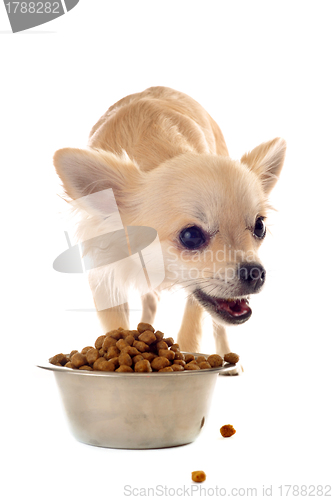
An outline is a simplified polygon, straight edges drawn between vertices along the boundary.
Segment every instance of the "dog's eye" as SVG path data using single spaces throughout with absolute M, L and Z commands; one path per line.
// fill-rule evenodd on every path
M 256 221 L 253 232 L 254 236 L 260 239 L 263 239 L 266 233 L 266 228 L 264 222 L 263 217 L 259 216 L 256 220 Z
M 206 240 L 204 235 L 200 228 L 193 226 L 194 227 L 189 227 L 182 230 L 179 236 L 181 243 L 187 248 L 191 250 L 193 249 L 197 249 L 198 248 L 204 244 Z

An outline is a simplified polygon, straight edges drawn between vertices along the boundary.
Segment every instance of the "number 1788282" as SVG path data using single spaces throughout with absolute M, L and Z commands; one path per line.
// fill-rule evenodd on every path
M 9 2 L 5 4 L 9 14 L 30 14 L 61 14 L 60 9 L 59 11 L 60 6 L 60 2 Z

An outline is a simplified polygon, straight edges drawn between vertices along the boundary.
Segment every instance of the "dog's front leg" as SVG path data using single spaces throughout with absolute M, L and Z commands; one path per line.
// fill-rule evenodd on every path
M 213 321 L 213 331 L 215 340 L 216 352 L 218 354 L 223 357 L 224 357 L 224 355 L 231 352 L 230 349 L 228 340 L 226 330 L 224 326 Z
M 142 295 L 141 299 L 142 303 L 142 313 L 141 322 L 146 323 L 153 325 L 153 324 L 157 310 L 158 302 L 159 304 L 160 297 L 159 293 L 155 290 L 151 291 L 146 294 Z
M 180 346 L 180 350 L 187 352 L 199 352 L 200 348 L 200 344 L 202 333 L 202 320 L 203 310 L 202 306 L 198 303 L 196 299 L 189 297 L 187 300 L 184 313 L 180 330 L 177 337 L 177 342 Z
M 124 303 L 124 304 L 103 310 L 97 312 L 98 317 L 102 327 L 104 333 L 117 329 L 118 327 L 122 327 L 124 329 L 129 329 L 129 308 L 128 303 Z
M 127 300 L 127 295 L 116 287 L 112 275 L 106 275 L 104 269 L 97 268 L 90 271 L 88 275 L 88 280 L 96 309 L 98 318 L 104 333 L 114 330 L 120 327 L 124 329 L 129 329 L 129 306 Z M 106 307 L 113 304 L 119 304 L 112 307 Z
M 214 321 L 213 324 L 214 338 L 215 336 L 216 353 L 222 357 L 226 354 L 231 352 L 229 344 L 225 327 L 223 325 L 219 324 Z M 242 366 L 238 362 L 234 369 L 227 374 L 232 375 L 240 375 L 244 370 Z

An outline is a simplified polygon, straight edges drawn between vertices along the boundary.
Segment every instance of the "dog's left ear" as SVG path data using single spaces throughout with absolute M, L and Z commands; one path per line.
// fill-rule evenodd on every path
M 275 185 L 282 169 L 285 157 L 286 149 L 286 143 L 284 139 L 280 138 L 276 138 L 273 140 L 262 144 L 255 148 L 250 152 L 245 154 L 241 159 L 242 163 L 248 165 L 246 166 L 256 174 L 257 174 L 263 186 L 265 193 L 268 195 Z

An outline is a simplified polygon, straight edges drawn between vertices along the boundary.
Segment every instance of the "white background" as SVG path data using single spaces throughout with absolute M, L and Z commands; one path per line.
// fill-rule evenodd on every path
M 279 498 L 279 485 L 332 485 L 332 247 L 332 15 L 331 2 L 283 1 L 122 1 L 82 0 L 71 12 L 41 27 L 12 35 L 4 6 L 0 4 L 1 95 L 1 189 L 2 219 L 1 260 L 2 307 L 1 450 L 5 458 L 3 488 L 6 498 L 112 498 L 124 498 L 124 485 L 140 488 L 166 486 L 170 488 L 189 487 L 191 471 L 201 469 L 207 473 L 206 488 L 257 488 L 257 497 L 261 497 L 263 489 L 272 485 L 274 498 Z M 230 330 L 231 349 L 240 354 L 245 371 L 241 377 L 218 379 L 209 421 L 195 443 L 175 449 L 135 451 L 94 448 L 77 442 L 70 434 L 52 373 L 37 369 L 34 364 L 60 351 L 64 352 L 90 344 L 99 334 L 97 321 L 93 312 L 74 312 L 68 310 L 91 305 L 83 277 L 61 275 L 52 269 L 53 259 L 66 248 L 65 226 L 59 214 L 64 206 L 57 196 L 61 188 L 52 166 L 53 151 L 64 146 L 84 147 L 92 125 L 110 105 L 125 96 L 154 85 L 169 86 L 186 93 L 200 102 L 220 125 L 232 157 L 237 158 L 260 143 L 280 135 L 287 140 L 288 150 L 284 169 L 271 200 L 278 210 L 269 221 L 272 234 L 267 237 L 260 254 L 268 271 L 268 282 L 263 292 L 251 300 L 254 315 L 247 324 Z M 181 317 L 182 294 L 166 297 L 156 319 L 156 327 L 175 337 Z M 238 431 L 234 437 L 222 440 L 218 429 L 225 423 L 232 423 Z M 212 336 L 207 322 L 203 351 L 214 352 Z M 134 327 L 140 316 L 135 310 L 131 316 Z

